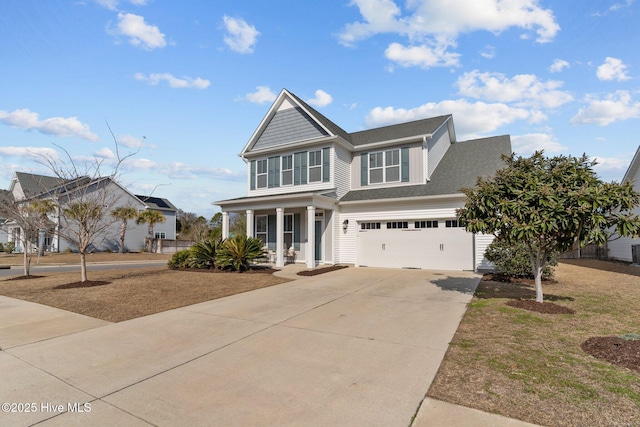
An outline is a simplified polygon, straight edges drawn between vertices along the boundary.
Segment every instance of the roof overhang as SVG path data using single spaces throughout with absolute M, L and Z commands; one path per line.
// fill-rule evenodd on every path
M 455 193 L 453 194 L 434 195 L 420 196 L 404 197 L 392 198 L 383 198 L 363 200 L 344 201 L 340 201 L 338 205 L 368 205 L 386 203 L 400 203 L 407 202 L 426 201 L 448 199 L 465 199 L 466 197 L 464 193 Z
M 283 208 L 297 208 L 301 207 L 312 206 L 323 209 L 333 209 L 337 203 L 337 199 L 315 192 L 306 192 L 304 193 L 299 193 L 275 195 L 246 197 L 237 199 L 233 199 L 214 202 L 214 204 L 221 207 L 223 212 L 227 211 L 257 210 Z
M 353 151 L 361 151 L 375 149 L 375 148 L 392 146 L 404 144 L 412 142 L 421 142 L 432 137 L 434 135 L 431 133 L 427 133 L 429 134 L 416 135 L 408 137 L 400 138 L 392 140 L 388 140 L 372 143 L 363 144 L 359 145 L 353 147 Z

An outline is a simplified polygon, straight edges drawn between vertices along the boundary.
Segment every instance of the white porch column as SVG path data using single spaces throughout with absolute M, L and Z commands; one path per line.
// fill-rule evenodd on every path
M 255 237 L 254 234 L 254 211 L 252 210 L 246 210 L 246 235 L 249 237 Z
M 284 267 L 284 249 L 283 238 L 284 212 L 284 208 L 277 208 L 276 211 L 276 267 Z
M 229 216 L 228 212 L 222 212 L 222 238 L 225 239 L 229 237 Z
M 315 206 L 307 206 L 307 243 L 305 252 L 307 268 L 315 268 Z

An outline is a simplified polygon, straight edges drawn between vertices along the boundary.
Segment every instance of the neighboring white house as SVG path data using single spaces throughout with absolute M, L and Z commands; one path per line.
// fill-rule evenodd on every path
M 176 217 L 177 209 L 166 199 L 134 195 L 110 177 L 102 177 L 95 179 L 84 177 L 74 180 L 69 180 L 27 173 L 15 172 L 9 191 L 15 200 L 23 200 L 48 198 L 55 199 L 56 203 L 63 208 L 69 203 L 82 198 L 88 199 L 92 198 L 108 207 L 107 212 L 121 206 L 132 206 L 140 212 L 148 209 L 160 211 L 165 217 L 165 223 L 154 225 L 154 237 L 166 239 L 176 239 Z M 52 224 L 50 229 L 45 232 L 45 248 L 52 252 L 61 252 L 78 248 L 69 238 L 71 234 L 59 229 L 65 226 L 65 219 L 61 217 L 62 208 L 56 213 L 48 216 Z M 105 219 L 106 228 L 94 238 L 92 250 L 118 250 L 121 221 L 115 221 L 110 216 Z M 148 235 L 148 224 L 136 224 L 135 219 L 128 222 L 124 248 L 129 251 L 139 251 L 143 249 L 145 240 Z M 20 236 L 22 231 L 17 224 L 9 222 L 6 227 L 9 241 L 14 241 L 19 252 L 24 250 Z
M 613 259 L 632 262 L 632 246 L 636 245 L 640 245 L 640 238 L 633 239 L 625 237 L 621 237 L 608 243 L 607 246 L 609 250 L 608 256 Z M 633 187 L 636 192 L 640 192 L 640 146 L 639 146 L 623 178 L 622 183 L 628 182 L 632 183 Z M 633 212 L 638 215 L 640 215 L 640 207 L 636 207 Z
M 489 267 L 483 252 L 493 237 L 468 233 L 456 221 L 456 209 L 464 206 L 465 196 L 459 189 L 474 186 L 479 176 L 488 177 L 505 165 L 500 156 L 512 154 L 509 135 L 457 142 L 452 115 L 447 115 L 351 133 L 345 131 L 284 88 L 240 154 L 247 165 L 247 196 L 218 202 L 223 214 L 223 237 L 229 234 L 229 212 L 247 213 L 247 235 L 261 238 L 273 255 L 277 266 L 283 266 L 287 248 L 294 247 L 297 262 L 304 262 L 310 268 L 320 264 L 353 264 L 357 266 L 454 270 L 471 270 Z

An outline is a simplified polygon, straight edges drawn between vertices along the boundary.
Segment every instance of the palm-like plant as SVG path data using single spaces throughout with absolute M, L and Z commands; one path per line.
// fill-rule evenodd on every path
M 121 221 L 120 235 L 120 239 L 119 252 L 123 254 L 124 250 L 125 238 L 128 220 L 136 219 L 138 215 L 138 211 L 135 207 L 129 206 L 122 206 L 116 208 L 111 211 L 111 216 Z
M 236 235 L 233 237 L 225 240 L 220 246 L 218 250 L 218 263 L 223 267 L 228 267 L 234 270 L 242 272 L 248 270 L 250 263 L 263 256 L 263 245 L 260 239 L 249 237 L 245 235 Z
M 191 247 L 190 252 L 189 265 L 194 268 L 209 269 L 214 269 L 216 266 L 216 260 L 219 250 L 225 241 L 221 241 L 214 239 L 210 239 L 195 244 Z
M 136 220 L 136 224 L 147 223 L 148 225 L 148 235 L 151 239 L 153 236 L 153 230 L 154 226 L 158 223 L 165 223 L 166 219 L 163 214 L 157 211 L 149 210 L 145 210 L 139 214 Z

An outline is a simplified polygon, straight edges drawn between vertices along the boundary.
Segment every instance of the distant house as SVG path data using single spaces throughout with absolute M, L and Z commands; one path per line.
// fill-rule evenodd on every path
M 247 220 L 247 234 L 261 239 L 274 257 L 277 266 L 283 266 L 289 247 L 296 252 L 296 261 L 305 263 L 310 268 L 320 264 L 352 264 L 356 266 L 456 270 L 473 270 L 490 266 L 484 257 L 484 251 L 493 237 L 469 233 L 456 221 L 456 210 L 464 205 L 465 197 L 460 188 L 474 186 L 478 176 L 488 177 L 504 166 L 501 155 L 511 155 L 510 137 L 506 135 L 461 142 L 457 141 L 452 115 L 447 115 L 351 133 L 345 131 L 284 88 L 240 154 L 247 165 L 247 196 L 217 202 L 223 213 L 223 238 L 229 234 L 229 213 L 245 213 Z
M 166 223 L 154 225 L 155 238 L 176 239 L 176 217 L 177 209 L 168 200 L 154 197 L 136 196 L 109 177 L 90 178 L 84 177 L 72 180 L 20 172 L 15 172 L 8 191 L 15 200 L 27 202 L 31 199 L 54 199 L 61 209 L 49 216 L 51 224 L 45 235 L 45 246 L 48 251 L 57 252 L 77 249 L 76 243 L 60 228 L 64 226 L 63 209 L 75 200 L 100 195 L 100 202 L 108 206 L 107 213 L 119 206 L 132 206 L 140 212 L 148 209 L 160 211 L 165 217 Z M 110 216 L 105 219 L 105 227 L 96 238 L 91 249 L 98 251 L 111 250 L 115 251 L 119 249 L 120 221 L 114 221 Z M 125 249 L 129 251 L 143 250 L 145 239 L 148 235 L 148 224 L 136 224 L 134 220 L 130 220 L 127 229 L 125 243 Z M 24 250 L 20 237 L 22 230 L 15 222 L 9 221 L 5 227 L 9 241 L 14 241 L 19 252 Z M 27 249 L 31 251 L 37 242 L 32 242 L 32 247 Z
M 633 239 L 625 237 L 622 237 L 608 242 L 609 258 L 617 260 L 632 262 L 632 246 L 639 245 L 637 249 L 640 252 L 640 238 Z M 639 146 L 623 178 L 622 183 L 631 182 L 635 191 L 640 192 L 640 146 Z M 640 215 L 640 207 L 636 207 L 633 212 L 637 215 Z

